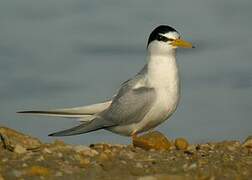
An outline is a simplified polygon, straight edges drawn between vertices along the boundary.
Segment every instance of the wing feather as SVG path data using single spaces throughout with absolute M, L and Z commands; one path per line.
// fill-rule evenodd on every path
M 154 89 L 149 87 L 148 86 L 144 84 L 145 80 L 145 77 L 146 69 L 143 69 L 142 71 L 133 78 L 123 83 L 118 93 L 114 98 L 110 107 L 103 112 L 102 112 L 100 116 L 104 117 L 106 119 L 116 123 L 120 125 L 127 124 L 135 123 L 141 121 L 143 118 L 149 111 L 152 106 L 152 105 L 156 98 L 156 94 Z M 141 86 L 137 86 L 140 82 Z

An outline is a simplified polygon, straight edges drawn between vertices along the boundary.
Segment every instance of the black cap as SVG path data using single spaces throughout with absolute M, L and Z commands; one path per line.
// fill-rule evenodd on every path
M 158 39 L 159 34 L 164 34 L 170 32 L 177 32 L 175 29 L 169 26 L 165 25 L 161 25 L 157 27 L 151 32 L 151 33 L 149 37 L 147 46 L 153 41 Z

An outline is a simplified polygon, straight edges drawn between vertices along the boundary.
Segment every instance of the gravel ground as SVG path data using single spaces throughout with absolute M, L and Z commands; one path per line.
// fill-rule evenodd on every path
M 136 141 L 133 145 L 106 144 L 76 145 L 69 145 L 57 140 L 49 144 L 41 142 L 37 139 L 4 127 L 0 127 L 0 135 L 1 139 L 0 150 L 0 180 L 19 179 L 23 179 L 27 180 L 32 179 L 61 179 L 59 180 L 70 179 L 110 179 L 122 179 L 153 180 L 188 180 L 192 179 L 207 180 L 214 180 L 218 179 L 223 180 L 233 180 L 252 179 L 252 136 L 248 137 L 244 142 L 234 141 L 213 142 L 202 144 L 189 144 L 186 139 L 180 138 L 173 141 L 166 138 L 164 148 L 155 145 L 146 147 Z M 154 136 L 161 136 L 163 137 L 161 133 L 153 132 Z

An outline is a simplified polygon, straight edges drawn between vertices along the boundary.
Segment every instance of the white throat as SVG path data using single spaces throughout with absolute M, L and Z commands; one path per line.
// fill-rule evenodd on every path
M 174 93 L 179 94 L 180 89 L 180 82 L 178 70 L 177 61 L 176 63 L 175 49 L 172 49 L 172 50 L 164 54 L 154 53 L 148 52 L 147 61 L 148 59 L 147 70 L 147 80 L 149 85 L 155 88 L 164 88 Z

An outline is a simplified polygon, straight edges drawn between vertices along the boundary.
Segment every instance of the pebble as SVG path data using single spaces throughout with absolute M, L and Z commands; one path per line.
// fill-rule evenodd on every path
M 169 150 L 171 146 L 171 142 L 161 133 L 157 131 L 153 131 L 146 134 L 144 134 L 141 136 L 140 136 L 133 138 L 133 143 L 134 147 L 139 147 L 146 150 L 154 149 L 159 150 Z
M 110 149 L 106 149 L 105 151 L 104 149 L 104 153 L 109 154 L 113 153 L 112 152 Z
M 128 163 L 124 160 L 119 161 L 123 164 L 127 164 Z
M 2 162 L 7 162 L 8 160 L 8 158 L 4 158 L 3 157 Z
M 65 145 L 64 141 L 57 139 L 52 143 L 56 144 L 54 145 L 63 146 Z
M 100 143 L 98 144 L 92 144 L 88 147 L 93 148 L 98 150 L 99 149 L 103 151 L 112 147 L 111 146 L 110 144 Z
M 82 145 L 76 145 L 78 146 L 73 146 L 73 149 L 78 153 L 82 151 L 88 151 L 86 150 L 90 151 L 92 149 L 90 147 Z
M 2 137 L 2 141 L 7 145 L 7 149 L 11 149 L 10 150 L 15 148 L 15 146 L 20 145 L 25 149 L 29 149 L 31 150 L 39 148 L 41 146 L 41 142 L 36 138 L 34 138 L 24 134 L 12 129 L 5 127 L 0 127 L 0 136 Z
M 23 172 L 18 170 L 13 170 L 12 172 L 15 177 L 19 177 L 23 175 Z
M 198 164 L 194 163 L 188 166 L 188 168 L 189 170 L 194 169 L 198 166 L 196 165 Z
M 40 166 L 34 166 L 30 167 L 30 168 L 26 170 L 25 175 L 30 176 L 46 176 L 50 175 L 50 172 L 48 168 Z
M 52 152 L 50 149 L 46 148 L 45 149 L 44 147 L 43 152 L 51 154 Z
M 129 159 L 134 159 L 135 155 L 135 153 L 131 151 L 127 152 L 126 154 Z
M 197 146 L 198 151 L 199 150 L 204 149 L 208 150 L 212 150 L 216 147 L 214 146 L 216 145 L 208 143 L 206 144 L 201 144 Z
M 230 151 L 235 151 L 236 149 L 241 147 L 241 143 L 238 141 L 223 141 L 221 147 L 223 147 L 229 150 Z
M 14 152 L 20 154 L 26 153 L 27 151 L 24 147 L 18 144 L 14 147 Z
M 77 152 L 82 154 L 83 155 L 87 156 L 94 157 L 94 156 L 99 154 L 97 150 L 96 152 L 96 150 L 86 146 L 80 145 L 76 146 L 75 145 L 73 149 Z
M 187 149 L 188 151 L 193 152 L 197 150 L 197 146 L 195 145 L 189 145 Z
M 45 161 L 44 156 L 42 156 L 42 155 L 38 157 L 37 160 L 38 161 L 44 161 L 44 159 Z
M 0 180 L 4 180 L 3 176 L 0 174 Z
M 185 164 L 182 166 L 185 171 L 188 167 L 188 164 Z
M 185 176 L 176 175 L 162 174 L 157 174 L 155 175 L 151 175 L 139 177 L 138 176 L 137 180 L 190 180 L 192 179 Z
M 99 159 L 101 161 L 107 161 L 109 158 L 107 154 L 103 152 L 101 154 L 100 152 Z
M 99 154 L 98 151 L 94 150 L 95 149 L 91 149 L 88 151 L 83 151 L 82 154 L 88 156 L 93 157 Z
M 118 144 L 113 144 L 113 147 L 116 147 L 121 149 L 126 147 L 126 145 Z
M 87 158 L 82 159 L 80 160 L 80 164 L 85 167 L 90 164 L 90 160 Z
M 60 158 L 64 156 L 63 155 L 60 151 L 58 154 L 57 152 L 57 156 Z
M 186 150 L 188 148 L 189 144 L 186 139 L 182 138 L 177 138 L 175 141 L 175 147 L 179 150 Z
M 60 177 L 64 175 L 63 174 L 61 171 L 57 171 L 55 174 L 56 177 Z
M 137 168 L 143 168 L 143 165 L 139 162 L 137 162 L 136 165 Z
M 243 142 L 242 146 L 248 148 L 248 149 L 252 149 L 252 136 L 250 136 Z

